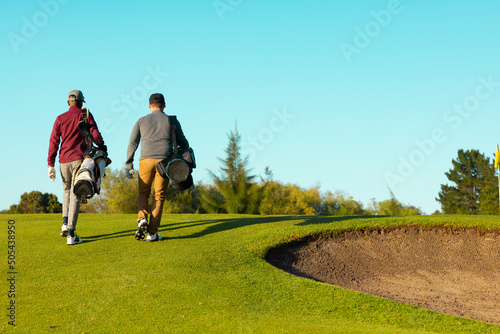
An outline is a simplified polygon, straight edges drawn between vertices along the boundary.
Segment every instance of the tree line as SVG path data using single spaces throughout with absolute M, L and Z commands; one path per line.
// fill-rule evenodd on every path
M 168 188 L 164 205 L 164 213 L 215 213 L 277 215 L 335 215 L 339 216 L 358 215 L 388 215 L 392 216 L 421 215 L 422 211 L 417 207 L 400 203 L 392 193 L 389 200 L 377 202 L 373 199 L 367 207 L 343 191 L 332 191 L 321 192 L 319 186 L 304 189 L 295 184 L 285 183 L 274 180 L 272 171 L 268 165 L 264 171 L 264 176 L 252 175 L 248 165 L 248 157 L 241 157 L 240 135 L 236 129 L 228 134 L 229 143 L 224 151 L 227 156 L 223 159 L 219 158 L 221 164 L 218 173 L 209 171 L 213 184 L 204 184 L 199 182 L 189 190 L 177 193 L 172 187 Z M 442 211 L 434 213 L 459 214 L 495 214 L 499 213 L 498 196 L 498 188 L 495 177 L 496 171 L 491 160 L 477 150 L 459 150 L 457 158 L 452 160 L 452 168 L 444 174 L 452 184 L 441 185 L 441 189 L 436 200 L 441 203 Z M 82 212 L 97 213 L 137 213 L 137 176 L 130 180 L 126 176 L 125 169 L 110 169 L 102 181 L 101 194 L 91 199 L 88 204 L 81 207 Z M 55 195 L 35 191 L 22 194 L 20 204 L 11 206 L 5 213 L 46 213 L 61 212 L 61 206 Z
M 32 191 L 28 192 L 22 193 L 19 204 L 15 204 L 11 205 L 10 209 L 1 213 L 25 214 L 40 213 L 58 213 L 62 212 L 62 204 L 58 200 L 56 195 L 47 193 L 42 193 L 39 191 Z
M 390 200 L 379 202 L 373 200 L 366 209 L 361 203 L 343 191 L 329 192 L 321 192 L 318 186 L 304 189 L 295 184 L 285 183 L 274 180 L 270 167 L 266 167 L 263 176 L 252 175 L 248 165 L 248 157 L 241 157 L 240 135 L 236 129 L 228 134 L 229 143 L 224 151 L 226 155 L 224 159 L 218 158 L 221 163 L 218 173 L 209 171 L 210 175 L 213 180 L 213 184 L 204 184 L 200 182 L 190 189 L 184 192 L 175 192 L 172 187 L 168 188 L 164 205 L 164 213 L 218 213 L 241 214 L 280 215 L 414 215 L 422 214 L 420 209 L 410 205 L 403 205 L 392 196 Z M 114 213 L 135 213 L 137 200 L 137 179 L 128 180 L 125 176 L 125 169 L 111 171 L 104 180 L 101 195 L 92 199 L 84 209 L 87 212 Z M 155 195 L 152 191 L 151 198 Z

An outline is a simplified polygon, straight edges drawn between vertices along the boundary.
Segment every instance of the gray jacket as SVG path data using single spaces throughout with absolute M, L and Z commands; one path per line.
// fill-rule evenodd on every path
M 135 152 L 141 141 L 141 154 L 139 160 L 148 158 L 157 159 L 164 159 L 170 157 L 174 151 L 170 125 L 172 119 L 163 112 L 159 110 L 153 110 L 151 113 L 139 119 L 134 126 L 130 138 L 127 152 L 126 169 L 133 169 L 133 164 Z M 178 146 L 184 149 L 189 149 L 189 144 L 183 133 L 180 123 L 175 119 L 176 132 L 175 135 Z

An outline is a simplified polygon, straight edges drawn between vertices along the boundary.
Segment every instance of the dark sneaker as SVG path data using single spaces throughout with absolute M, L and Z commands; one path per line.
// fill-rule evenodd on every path
M 162 240 L 162 235 L 161 235 L 157 233 L 153 233 L 155 234 L 148 233 L 146 240 L 148 242 L 154 242 Z
M 80 238 L 76 235 L 72 236 L 68 235 L 67 238 L 67 245 L 73 245 L 82 243 L 82 239 Z
M 148 224 L 146 219 L 142 219 L 138 224 L 138 226 L 137 230 L 135 234 L 135 239 L 139 241 L 144 239 L 145 238 L 148 227 Z

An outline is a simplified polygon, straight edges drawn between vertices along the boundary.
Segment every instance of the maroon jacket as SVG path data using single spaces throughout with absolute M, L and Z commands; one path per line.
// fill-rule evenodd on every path
M 83 153 L 85 152 L 86 146 L 85 142 L 78 129 L 78 124 L 81 119 L 81 109 L 75 106 L 71 106 L 68 111 L 58 116 L 53 126 L 52 132 L 50 137 L 50 141 L 48 155 L 48 166 L 54 167 L 56 158 L 59 148 L 59 144 L 61 143 L 59 155 L 59 163 L 66 163 L 83 159 Z M 87 121 L 89 130 L 96 145 L 107 153 L 107 148 L 95 122 L 94 117 L 90 113 Z

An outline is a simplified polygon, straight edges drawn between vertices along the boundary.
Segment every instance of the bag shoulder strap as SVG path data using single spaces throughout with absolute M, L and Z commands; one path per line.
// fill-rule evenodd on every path
M 174 151 L 175 153 L 178 149 L 177 141 L 176 136 L 176 126 L 177 120 L 175 115 L 170 116 L 169 114 L 169 120 L 171 137 L 173 142 Z
M 81 110 L 81 121 L 87 122 L 87 120 L 89 117 L 89 110 L 85 107 L 84 106 Z
M 90 157 L 91 151 L 93 144 L 93 139 L 89 132 L 88 125 L 87 121 L 89 117 L 89 112 L 87 108 L 82 108 L 81 111 L 81 119 L 78 125 L 78 128 L 81 136 L 83 137 L 86 144 L 86 149 L 84 153 L 84 157 Z

